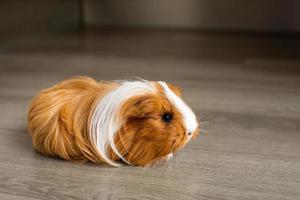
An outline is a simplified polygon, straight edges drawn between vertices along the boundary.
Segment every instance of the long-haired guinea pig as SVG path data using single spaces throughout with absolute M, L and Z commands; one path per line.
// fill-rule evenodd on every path
M 52 156 L 56 156 L 67 160 L 90 161 L 97 163 L 105 163 L 115 166 L 126 164 L 136 166 L 146 166 L 171 158 L 173 153 L 182 148 L 190 139 L 195 137 L 199 131 L 199 126 L 195 115 L 189 106 L 182 100 L 179 88 L 167 83 L 142 80 L 126 81 L 103 81 L 97 82 L 89 77 L 76 77 L 62 82 L 40 92 L 32 101 L 28 115 L 28 129 L 32 139 L 34 148 L 40 153 Z

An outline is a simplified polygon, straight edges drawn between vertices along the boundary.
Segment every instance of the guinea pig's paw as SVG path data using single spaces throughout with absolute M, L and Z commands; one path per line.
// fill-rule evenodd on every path
M 174 153 L 170 153 L 166 155 L 167 156 L 162 157 L 155 162 L 160 163 L 161 163 L 169 161 L 171 158 L 172 160 L 173 154 Z
M 173 158 L 173 153 L 169 153 L 171 154 L 168 154 L 165 158 L 166 161 L 168 161 Z
M 170 160 L 171 158 L 172 160 L 173 154 L 174 153 L 169 153 L 169 154 L 161 158 L 154 162 L 155 166 L 157 164 L 161 164 L 166 162 Z

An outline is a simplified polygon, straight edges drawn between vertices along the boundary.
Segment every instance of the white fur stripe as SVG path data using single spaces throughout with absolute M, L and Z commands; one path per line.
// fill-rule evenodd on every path
M 119 87 L 109 92 L 100 100 L 96 106 L 93 114 L 91 120 L 91 124 L 89 134 L 96 147 L 98 152 L 105 161 L 114 166 L 118 166 L 120 165 L 109 158 L 107 151 L 108 144 L 116 154 L 124 161 L 129 164 L 130 164 L 118 151 L 114 142 L 114 137 L 117 132 L 123 124 L 122 116 L 119 116 L 119 112 L 121 108 L 125 101 L 134 96 L 143 94 L 148 93 L 153 93 L 157 90 L 150 82 L 143 80 L 139 81 L 135 81 L 131 82 L 127 81 L 121 82 Z
M 165 94 L 168 99 L 177 109 L 182 115 L 186 130 L 188 132 L 194 133 L 198 126 L 198 123 L 195 115 L 189 106 L 179 97 L 171 90 L 165 82 L 159 81 L 159 84 L 163 87 L 164 91 Z

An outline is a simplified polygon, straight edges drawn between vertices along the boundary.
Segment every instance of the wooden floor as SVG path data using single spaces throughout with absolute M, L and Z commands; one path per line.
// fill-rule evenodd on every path
M 85 33 L 68 33 L 49 37 L 35 37 L 8 42 L 0 47 L 0 200 L 17 199 L 174 199 L 230 200 L 234 199 L 293 200 L 300 199 L 300 38 L 296 36 L 249 35 L 125 30 L 90 30 Z M 57 159 L 48 158 L 38 154 L 32 149 L 31 140 L 26 131 L 26 114 L 29 100 L 41 89 L 75 75 L 88 75 L 100 80 L 117 79 L 129 77 L 140 77 L 152 80 L 164 80 L 182 86 L 185 99 L 195 110 L 202 120 L 202 127 L 205 131 L 182 151 L 178 152 L 170 162 L 151 168 L 139 168 L 129 167 L 115 168 L 90 164 L 81 165 Z

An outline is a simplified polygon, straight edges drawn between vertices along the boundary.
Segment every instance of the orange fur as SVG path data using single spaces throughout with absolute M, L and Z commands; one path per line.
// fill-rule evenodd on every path
M 106 83 L 99 84 L 92 79 L 79 77 L 81 78 L 68 80 L 43 91 L 36 97 L 33 100 L 28 113 L 28 129 L 32 139 L 34 148 L 39 152 L 48 155 L 57 156 L 67 160 L 85 160 L 87 159 L 96 162 L 101 161 L 101 157 L 97 155 L 97 152 L 89 140 L 87 132 L 88 128 L 88 120 L 93 107 L 97 100 L 108 90 L 112 87 L 110 84 Z
M 120 130 L 116 137 L 116 145 L 120 152 L 130 164 L 141 166 L 150 165 L 155 163 L 159 160 L 165 160 L 168 154 L 172 153 L 180 149 L 185 145 L 187 137 L 184 129 L 181 115 L 167 100 L 163 93 L 162 88 L 157 85 L 158 89 L 160 93 L 156 95 L 140 96 L 132 98 L 124 105 L 120 114 L 126 118 L 126 122 Z M 160 119 L 163 112 L 170 112 L 175 114 L 172 123 L 167 124 Z M 170 84 L 167 85 L 179 96 L 182 96 L 179 88 Z M 115 161 L 119 159 L 115 154 L 110 151 Z M 198 130 L 196 130 L 195 135 L 197 134 Z
M 103 162 L 102 158 L 98 153 L 88 134 L 92 113 L 98 101 L 109 91 L 118 86 L 118 83 L 108 82 L 97 82 L 90 78 L 80 77 L 64 81 L 50 88 L 42 91 L 32 101 L 28 115 L 28 129 L 32 139 L 34 148 L 39 152 L 47 155 L 56 156 L 68 160 L 77 160 L 82 161 L 89 160 L 96 163 Z M 117 148 L 123 157 L 133 165 L 142 166 L 148 165 L 154 163 L 158 160 L 164 160 L 168 154 L 176 151 L 184 146 L 186 142 L 186 135 L 184 130 L 180 113 L 175 109 L 170 104 L 164 96 L 159 86 L 157 86 L 160 92 L 154 95 L 143 95 L 130 98 L 123 106 L 119 114 L 123 117 L 125 121 L 123 125 L 115 136 L 115 143 Z M 174 113 L 174 118 L 173 122 L 169 124 L 162 121 L 161 114 L 166 111 Z M 109 156 L 115 161 L 119 160 L 118 156 L 109 148 Z M 177 95 L 181 95 L 180 91 L 177 87 L 168 85 Z

